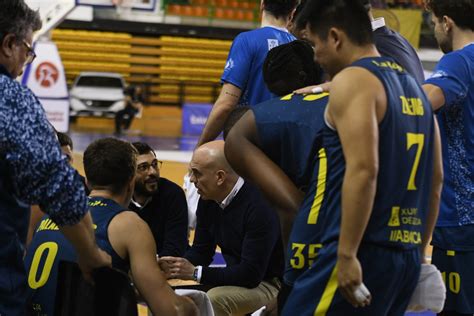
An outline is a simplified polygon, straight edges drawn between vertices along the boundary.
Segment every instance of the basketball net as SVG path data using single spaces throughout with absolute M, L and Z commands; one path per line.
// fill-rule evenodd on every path
M 112 0 L 112 3 L 115 5 L 117 14 L 119 16 L 125 16 L 129 14 L 132 11 L 133 5 L 135 2 L 135 0 Z

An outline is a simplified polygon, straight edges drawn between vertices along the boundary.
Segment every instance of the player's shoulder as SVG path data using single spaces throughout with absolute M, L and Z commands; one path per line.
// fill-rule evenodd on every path
M 132 211 L 127 210 L 121 212 L 114 216 L 109 225 L 125 233 L 131 233 L 139 231 L 146 223 L 137 213 Z
M 364 82 L 363 87 L 369 88 L 370 86 L 363 80 L 372 80 L 377 79 L 375 75 L 370 69 L 357 65 L 355 66 L 350 66 L 345 68 L 335 75 L 332 81 L 331 86 L 331 93 L 334 89 L 343 88 L 344 90 L 348 89 L 351 90 L 360 88 L 362 86 L 354 83 L 360 82 Z
M 441 58 L 438 66 L 445 67 L 454 67 L 452 68 L 464 67 L 462 66 L 473 68 L 474 66 L 474 45 L 469 45 L 469 46 L 459 50 L 456 50 L 446 54 Z

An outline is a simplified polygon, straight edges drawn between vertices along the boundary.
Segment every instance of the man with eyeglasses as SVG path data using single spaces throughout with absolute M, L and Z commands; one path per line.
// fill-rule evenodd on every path
M 157 248 L 157 254 L 160 256 L 183 256 L 188 247 L 188 216 L 186 198 L 184 192 L 181 187 L 167 179 L 160 176 L 160 170 L 162 162 L 158 160 L 153 150 L 148 144 L 141 142 L 136 142 L 132 144 L 138 150 L 137 163 L 137 169 L 134 193 L 129 208 L 138 213 L 141 218 L 148 224 L 152 232 Z
M 30 9 L 23 0 L 0 0 L 0 230 L 0 315 L 24 315 L 27 286 L 23 258 L 29 215 L 30 205 L 39 204 L 76 248 L 80 266 L 86 277 L 90 278 L 91 269 L 102 266 L 111 265 L 111 257 L 97 247 L 83 184 L 79 175 L 62 155 L 54 130 L 48 122 L 44 111 L 39 101 L 29 89 L 23 86 L 14 79 L 22 74 L 25 64 L 32 61 L 35 55 L 31 47 L 33 33 L 41 28 L 41 21 L 38 13 Z

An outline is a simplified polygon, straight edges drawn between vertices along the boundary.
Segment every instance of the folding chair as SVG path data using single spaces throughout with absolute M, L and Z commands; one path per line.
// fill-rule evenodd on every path
M 55 316 L 81 316 L 85 315 L 94 316 L 138 316 L 137 307 L 137 303 L 134 291 L 130 281 L 127 275 L 119 271 L 108 268 L 102 268 L 98 269 L 93 272 L 94 285 L 90 284 L 84 279 L 80 270 L 76 263 L 62 261 L 59 265 L 55 312 Z

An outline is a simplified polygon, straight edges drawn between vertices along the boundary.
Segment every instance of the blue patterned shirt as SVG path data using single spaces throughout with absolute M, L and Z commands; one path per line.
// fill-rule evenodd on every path
M 31 91 L 13 79 L 4 67 L 0 65 L 0 273 L 0 315 L 24 316 L 27 280 L 23 263 L 24 249 L 28 227 L 30 204 L 38 204 L 59 225 L 71 225 L 77 223 L 87 212 L 87 202 L 83 184 L 79 174 L 71 167 L 62 153 L 53 128 L 48 122 L 41 104 Z
M 8 208 L 3 210 L 4 198 L 10 196 L 20 205 L 38 204 L 58 225 L 71 225 L 76 223 L 87 213 L 87 202 L 83 183 L 78 173 L 70 165 L 62 153 L 53 128 L 48 122 L 44 111 L 39 101 L 30 90 L 11 78 L 6 70 L 0 65 L 0 170 L 1 178 L 0 213 L 9 212 Z M 0 222 L 0 236 L 10 229 Z M 14 223 L 21 227 L 23 223 Z M 0 214 L 0 219 L 5 216 Z

